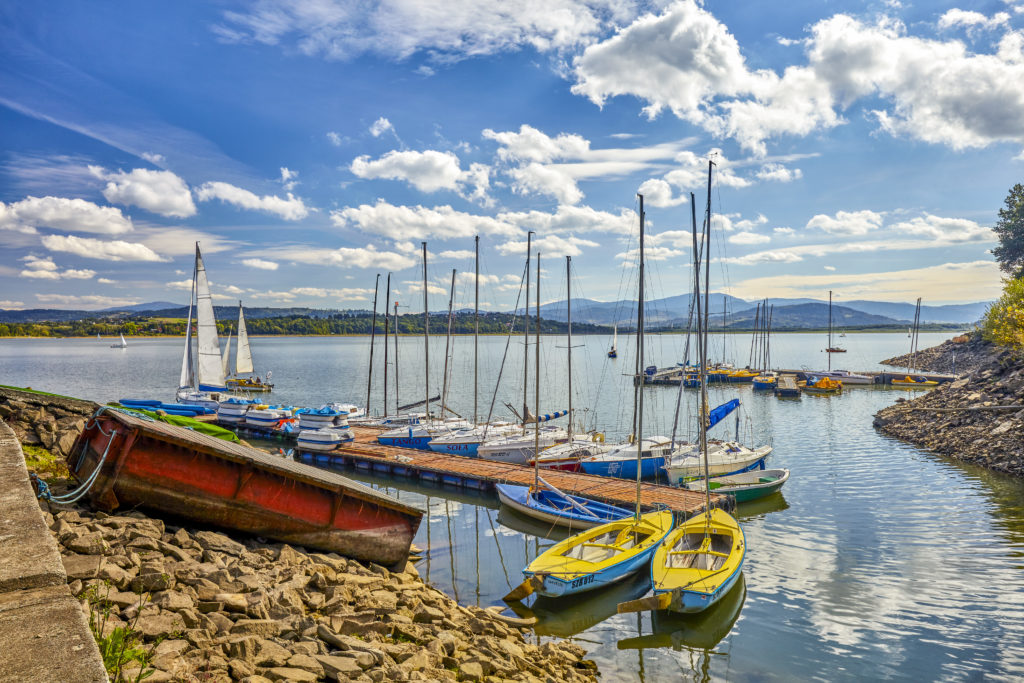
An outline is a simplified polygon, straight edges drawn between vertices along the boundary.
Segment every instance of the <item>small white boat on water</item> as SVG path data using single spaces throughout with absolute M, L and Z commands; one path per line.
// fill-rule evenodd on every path
M 125 339 L 123 334 L 120 334 L 120 343 L 115 343 L 110 345 L 111 348 L 123 349 L 128 347 Z
M 743 472 L 756 468 L 773 450 L 771 446 L 767 445 L 752 449 L 735 442 L 714 441 L 709 443 L 707 460 L 709 475 L 716 476 Z M 675 452 L 667 458 L 664 467 L 669 482 L 674 485 L 679 485 L 689 479 L 704 476 L 704 462 L 698 446 L 692 446 L 684 450 Z
M 435 436 L 428 444 L 429 449 L 433 451 L 458 455 L 475 456 L 481 443 L 490 438 L 505 436 L 521 430 L 520 426 L 509 422 L 503 422 L 490 425 L 479 425 L 456 430 L 448 434 Z
M 823 371 L 805 372 L 808 376 L 812 375 L 816 377 L 828 377 L 832 379 L 841 381 L 844 386 L 851 385 L 867 385 L 874 384 L 874 378 L 870 376 L 856 373 L 846 370 L 836 370 L 834 371 Z
M 334 450 L 343 444 L 354 440 L 351 430 L 347 428 L 330 428 L 328 429 L 301 430 L 297 437 L 297 448 L 301 450 L 324 452 Z
M 252 400 L 236 398 L 232 398 L 225 401 L 220 402 L 217 408 L 217 421 L 221 423 L 230 424 L 244 424 L 246 413 L 256 402 Z
M 524 464 L 535 457 L 535 443 L 541 451 L 551 446 L 568 440 L 568 433 L 563 427 L 547 426 L 540 429 L 539 437 L 535 435 L 533 428 L 529 426 L 527 430 L 523 432 L 489 439 L 478 446 L 477 454 L 480 458 L 494 461 L 518 464 Z
M 469 427 L 468 422 L 464 420 L 456 420 L 454 421 L 438 421 L 405 426 L 383 432 L 378 437 L 378 443 L 388 446 L 393 446 L 406 448 L 427 449 L 430 442 L 435 438 L 449 435 L 454 432 Z
M 281 420 L 291 419 L 293 416 L 293 409 L 278 406 L 275 407 L 250 408 L 245 417 L 245 425 L 253 427 L 264 428 L 269 429 L 274 428 L 279 424 Z
M 331 405 L 325 405 L 318 409 L 302 408 L 295 413 L 299 420 L 298 425 L 301 430 L 308 430 L 327 429 L 336 427 L 345 429 L 349 428 L 348 412 L 344 410 Z

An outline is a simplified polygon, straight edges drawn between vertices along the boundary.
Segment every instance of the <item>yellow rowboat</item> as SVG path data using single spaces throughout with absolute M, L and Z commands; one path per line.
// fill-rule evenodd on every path
M 252 378 L 234 378 L 225 380 L 225 385 L 233 389 L 238 389 L 253 392 L 269 392 L 273 390 L 273 384 L 265 383 L 261 381 L 257 381 Z
M 725 511 L 715 508 L 708 519 L 706 513 L 694 516 L 672 531 L 654 553 L 651 569 L 654 596 L 618 604 L 619 613 L 649 610 L 665 609 L 687 613 L 702 612 L 726 595 L 739 578 L 745 556 L 745 537 L 737 521 Z
M 920 378 L 915 378 L 908 375 L 902 380 L 893 379 L 890 383 L 894 386 L 905 387 L 914 387 L 927 388 L 937 386 L 939 382 Z
M 601 588 L 626 578 L 647 564 L 655 550 L 673 528 L 673 513 L 663 510 L 644 514 L 639 519 L 632 517 L 598 526 L 559 542 L 534 559 L 523 571 L 526 580 L 504 597 L 506 601 L 520 600 L 535 592 L 546 597 L 558 597 Z

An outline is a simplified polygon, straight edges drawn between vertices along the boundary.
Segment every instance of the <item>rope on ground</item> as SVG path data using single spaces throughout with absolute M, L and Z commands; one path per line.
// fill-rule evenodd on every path
M 109 434 L 102 429 L 96 419 L 106 410 L 118 410 L 105 406 L 97 410 L 90 423 L 108 438 L 107 444 L 95 469 L 82 483 L 78 488 L 60 496 L 52 494 L 47 484 L 32 473 L 31 478 L 37 490 L 37 497 L 55 503 L 65 505 L 76 503 L 89 491 L 97 479 L 99 474 L 102 469 L 111 447 L 118 432 L 116 428 L 111 430 Z M 85 448 L 89 447 L 85 443 Z

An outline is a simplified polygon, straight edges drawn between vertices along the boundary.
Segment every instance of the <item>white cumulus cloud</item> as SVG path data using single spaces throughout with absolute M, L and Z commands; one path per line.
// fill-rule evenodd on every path
M 185 181 L 172 172 L 163 170 L 157 171 L 141 168 L 135 169 L 129 172 L 122 171 L 110 172 L 99 166 L 89 166 L 90 173 L 107 183 L 102 192 L 108 202 L 138 207 L 163 216 L 179 218 L 186 218 L 196 214 L 196 208 L 190 191 Z
M 822 214 L 815 215 L 808 222 L 806 227 L 819 229 L 831 234 L 855 236 L 863 236 L 877 229 L 881 226 L 884 216 L 883 214 L 868 210 L 863 210 L 854 212 L 838 211 L 833 217 Z
M 49 235 L 42 237 L 43 246 L 51 251 L 71 253 L 81 257 L 117 261 L 163 261 L 161 257 L 147 246 L 137 243 L 132 243 L 120 240 L 105 241 L 92 238 L 84 238 L 71 235 Z
M 483 164 L 472 164 L 468 170 L 462 171 L 458 157 L 453 153 L 434 150 L 416 151 L 403 151 L 392 150 L 376 160 L 366 155 L 358 157 L 350 164 L 350 171 L 358 177 L 370 179 L 380 178 L 405 181 L 421 191 L 428 193 L 443 190 L 455 191 L 466 198 L 488 203 L 487 191 L 489 187 L 489 167 Z
M 275 262 L 256 258 L 250 258 L 242 260 L 242 264 L 248 267 L 263 270 L 273 271 L 278 269 L 279 264 Z
M 290 221 L 300 220 L 306 217 L 310 211 L 301 198 L 295 197 L 290 191 L 285 198 L 274 195 L 259 196 L 252 192 L 224 182 L 216 181 L 205 183 L 196 190 L 196 197 L 201 201 L 208 201 L 217 199 L 244 209 L 264 212 L 273 214 Z
M 471 237 L 477 234 L 495 234 L 509 236 L 521 232 L 517 227 L 499 219 L 456 211 L 450 205 L 431 208 L 420 206 L 397 206 L 380 199 L 376 204 L 348 207 L 331 212 L 331 220 L 337 227 L 354 227 L 364 232 L 398 240 L 447 239 L 457 237 Z
M 33 231 L 37 227 L 45 227 L 60 230 L 114 235 L 129 232 L 133 229 L 131 220 L 114 207 L 103 207 L 83 199 L 47 196 L 42 198 L 30 196 L 25 199 L 8 204 L 0 203 L 0 229 L 8 229 Z

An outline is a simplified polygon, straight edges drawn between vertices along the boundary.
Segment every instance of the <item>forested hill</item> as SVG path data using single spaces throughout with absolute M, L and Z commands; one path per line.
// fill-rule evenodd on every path
M 134 316 L 128 319 L 113 318 L 39 323 L 0 323 L 0 336 L 35 337 L 115 336 L 120 333 L 126 336 L 174 335 L 184 336 L 186 323 L 184 319 L 172 319 L 141 316 Z M 305 315 L 292 315 L 267 318 L 245 319 L 249 335 L 358 335 L 370 333 L 372 317 L 369 313 L 361 312 L 356 314 L 336 314 L 332 316 L 312 318 Z M 508 313 L 480 313 L 480 334 L 505 334 L 512 328 L 513 316 Z M 423 334 L 423 314 L 404 314 L 397 319 L 399 334 Z M 474 317 L 471 312 L 454 314 L 451 331 L 456 334 L 472 334 L 474 330 Z M 582 323 L 573 323 L 573 334 L 611 334 L 611 327 Z M 447 330 L 447 314 L 430 314 L 429 325 L 431 334 L 445 334 Z M 545 334 L 566 334 L 567 323 L 541 319 L 541 332 Z M 237 327 L 234 318 L 217 322 L 219 333 L 224 335 Z M 376 324 L 377 333 L 384 333 L 384 316 L 378 313 Z M 519 334 L 523 331 L 522 320 L 516 320 L 514 332 Z M 395 319 L 389 321 L 389 331 L 394 331 Z M 536 321 L 531 318 L 531 334 Z

